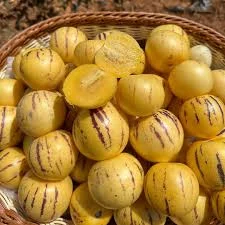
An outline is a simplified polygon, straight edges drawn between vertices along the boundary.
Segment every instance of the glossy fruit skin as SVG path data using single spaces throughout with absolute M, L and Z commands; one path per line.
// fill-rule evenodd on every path
M 48 133 L 61 127 L 65 119 L 66 113 L 66 108 L 63 97 L 58 93 L 47 91 L 33 91 L 22 98 L 18 105 L 17 110 L 17 118 L 19 125 L 21 129 L 26 135 L 34 137 L 39 137 Z
M 145 183 L 144 187 L 145 195 L 149 204 L 153 206 L 155 210 L 164 214 L 168 216 L 180 217 L 186 214 L 192 210 L 196 205 L 199 193 L 199 186 L 198 181 L 194 173 L 190 168 L 183 164 L 179 163 L 158 163 L 150 168 L 145 178 Z
M 23 77 L 22 72 L 20 67 L 21 65 L 21 61 L 23 56 L 32 50 L 37 49 L 39 48 L 30 48 L 28 49 L 22 49 L 15 57 L 12 64 L 12 68 L 15 78 L 20 81 L 24 83 L 26 82 L 23 79 Z
M 145 75 L 134 75 L 125 77 L 120 79 L 117 90 L 116 96 L 118 104 L 123 111 L 128 114 L 134 116 L 147 116 L 153 114 L 163 106 L 165 97 L 165 91 L 161 81 L 157 78 L 153 76 L 149 75 Z
M 20 68 L 22 78 L 29 87 L 35 90 L 55 90 L 63 79 L 64 79 L 65 75 L 65 65 L 63 61 L 59 55 L 54 51 L 50 49 L 46 48 L 41 48 L 39 49 L 35 49 L 30 51 L 24 55 L 22 56 Z
M 147 40 L 145 48 L 145 52 L 147 56 L 148 61 L 153 69 L 154 69 L 159 72 L 167 74 L 168 73 L 177 65 L 184 61 L 189 59 L 189 43 L 180 35 L 174 32 L 166 30 L 161 30 L 163 31 L 159 31 L 151 33 L 150 34 Z
M 71 178 L 75 181 L 79 183 L 82 183 L 87 181 L 89 172 L 91 168 L 95 163 L 96 161 L 91 160 L 87 158 L 80 153 L 79 152 L 78 158 L 76 162 L 75 166 L 70 174 Z
M 12 68 L 14 75 L 16 79 L 22 81 L 22 75 L 20 69 L 20 65 L 22 57 L 22 54 L 20 53 L 16 55 L 13 61 Z
M 160 76 L 154 74 L 150 74 L 152 75 L 160 81 L 164 89 L 165 95 L 164 102 L 162 108 L 167 108 L 171 101 L 172 101 L 173 97 L 173 95 L 170 89 L 168 81 L 164 78 Z
M 196 137 L 209 139 L 214 137 L 224 128 L 225 124 L 225 106 L 222 101 L 218 98 L 212 95 L 203 95 L 188 100 L 183 104 L 180 110 L 179 117 L 185 131 L 191 135 Z
M 225 162 L 225 143 L 224 145 L 225 138 L 217 138 L 207 141 L 199 141 L 194 143 L 189 149 L 187 153 L 187 159 L 186 157 L 187 164 L 195 173 L 200 183 L 203 187 L 208 188 L 214 190 L 223 190 L 225 187 L 224 169 L 223 166 Z
M 145 66 L 145 56 L 144 52 L 140 47 L 137 41 L 131 36 L 123 32 L 113 31 L 106 38 L 104 46 L 98 51 L 95 57 L 95 61 L 96 65 L 104 71 L 109 72 L 113 74 L 118 78 L 124 77 L 133 74 L 139 74 L 143 73 Z
M 70 133 L 62 130 L 57 130 L 47 134 L 36 139 L 32 142 L 28 156 L 28 160 L 32 170 L 34 174 L 42 179 L 49 180 L 61 180 L 65 178 L 70 174 L 74 167 L 78 157 L 78 151 L 73 141 L 72 137 Z
M 197 46 L 193 46 L 190 50 L 190 59 L 200 62 L 204 63 L 209 67 L 211 66 L 212 62 L 212 54 L 210 50 L 207 46 L 203 45 L 195 45 Z
M 112 209 L 120 209 L 128 206 L 134 203 L 139 197 L 143 189 L 144 173 L 143 169 L 141 165 L 136 158 L 131 155 L 127 153 L 123 153 L 118 156 L 108 160 L 97 162 L 91 169 L 89 173 L 88 180 L 88 184 L 90 193 L 93 198 L 97 203 L 105 208 Z
M 18 103 L 22 97 L 24 93 L 24 86 L 22 82 L 18 80 L 5 78 L 6 79 L 0 79 L 0 88 L 1 92 L 0 99 L 0 105 L 5 106 L 17 106 Z
M 92 109 L 100 107 L 105 105 L 114 95 L 116 91 L 117 87 L 117 79 L 111 73 L 105 72 L 100 69 L 96 65 L 92 64 L 85 64 L 80 66 L 79 66 L 70 72 L 66 78 L 63 84 L 63 92 L 65 96 L 66 101 L 71 105 L 77 106 L 83 108 Z
M 143 193 L 138 200 L 130 206 L 114 211 L 114 218 L 115 220 L 117 225 L 128 225 L 133 224 L 131 223 L 137 224 L 150 225 L 148 224 L 155 225 L 164 225 L 166 222 L 166 217 L 163 215 L 155 211 L 148 203 Z
M 186 60 L 173 68 L 173 69 L 170 73 L 168 81 L 173 94 L 179 98 L 186 100 L 194 97 L 202 95 L 207 94 L 212 90 L 213 86 L 213 78 L 212 73 L 210 69 L 206 64 L 192 60 Z
M 213 88 L 210 93 L 218 97 L 225 103 L 225 95 L 224 91 L 225 79 L 225 70 L 212 70 L 212 74 L 214 82 Z
M 0 152 L 0 184 L 5 187 L 11 189 L 17 189 L 19 185 L 22 178 L 28 169 L 28 166 L 26 161 L 25 156 L 20 148 L 14 147 L 9 147 Z
M 41 223 L 45 223 L 53 221 L 63 215 L 69 205 L 73 190 L 73 186 L 71 178 L 67 177 L 63 180 L 54 182 L 50 182 L 42 180 L 37 177 L 30 171 L 23 177 L 19 186 L 18 193 L 18 197 L 19 203 L 22 208 L 27 216 L 36 222 Z
M 104 45 L 105 41 L 101 40 L 88 40 L 82 42 L 77 45 L 74 52 L 73 63 L 77 66 L 84 64 L 94 64 L 95 62 L 95 56 L 99 49 Z
M 87 40 L 87 38 L 85 34 L 80 30 L 74 27 L 62 27 L 58 29 L 51 34 L 50 43 L 50 47 L 59 54 L 65 63 L 73 63 L 74 53 L 76 47 L 79 43 Z
M 152 30 L 151 34 L 158 31 L 171 31 L 176 33 L 177 34 L 178 34 L 184 38 L 190 47 L 190 42 L 189 38 L 187 34 L 180 26 L 173 24 L 164 24 L 166 25 L 162 25 L 158 26 Z
M 151 116 L 143 118 L 139 118 L 132 123 L 130 129 L 130 142 L 134 149 L 140 156 L 149 161 L 154 162 L 166 162 L 175 161 L 182 147 L 184 138 L 184 134 L 182 126 L 180 122 L 177 117 L 167 110 L 161 109 L 159 111 Z
M 126 117 L 119 112 L 112 104 L 113 103 L 107 102 L 106 106 L 96 109 L 89 110 L 85 109 L 80 110 L 77 115 L 74 121 L 73 128 L 73 138 L 76 145 L 81 153 L 88 158 L 96 161 L 109 159 L 118 155 L 122 152 L 127 144 L 129 136 L 129 128 L 128 123 Z
M 106 209 L 96 203 L 93 199 L 89 192 L 87 183 L 83 183 L 77 187 L 73 193 L 71 200 L 70 207 L 70 213 L 74 224 L 81 225 L 107 225 L 110 220 L 112 216 L 113 212 L 112 210 Z
M 212 210 L 209 196 L 205 190 L 201 188 L 199 194 L 197 203 L 193 210 L 192 210 L 188 213 L 180 218 L 170 218 L 175 224 L 180 225 L 199 225 L 210 224 L 213 218 Z
M 0 151 L 6 148 L 10 147 L 15 146 L 21 142 L 22 141 L 23 135 L 20 129 L 17 118 L 16 117 L 16 112 L 17 108 L 12 106 L 0 106 L 0 122 L 1 126 L 0 131 Z
M 213 212 L 217 219 L 223 223 L 225 223 L 224 209 L 225 203 L 225 191 L 223 190 L 218 192 L 213 192 L 211 196 L 211 201 Z

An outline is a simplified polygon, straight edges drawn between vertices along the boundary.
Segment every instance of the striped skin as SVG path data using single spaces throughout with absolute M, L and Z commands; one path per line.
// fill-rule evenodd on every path
M 23 82 L 24 84 L 22 73 L 20 67 L 22 56 L 23 56 L 32 50 L 37 49 L 39 48 L 37 47 L 31 47 L 33 48 L 29 48 L 27 49 L 23 48 L 15 57 L 13 61 L 12 68 L 14 74 L 16 79 Z
M 175 66 L 188 59 L 189 57 L 189 44 L 185 39 L 185 38 L 178 34 L 172 31 L 166 30 L 163 30 L 151 33 L 150 33 L 145 46 L 145 52 L 148 60 L 152 68 L 157 71 L 164 74 L 168 74 Z
M 163 215 L 155 211 L 148 203 L 143 193 L 140 198 L 133 204 L 130 206 L 114 211 L 114 218 L 116 222 L 117 225 L 129 225 L 133 224 L 140 225 L 164 225 L 166 222 L 166 217 Z
M 65 66 L 63 61 L 59 55 L 54 51 L 50 49 L 46 48 L 41 48 L 39 49 L 34 49 L 25 54 L 21 59 L 20 70 L 22 77 L 22 78 L 29 87 L 35 90 L 55 90 L 63 79 L 64 79 L 65 75 Z
M 183 129 L 179 121 L 176 116 L 175 116 L 170 112 L 161 108 L 159 111 L 151 116 L 143 118 L 138 119 L 131 124 L 130 131 L 130 142 L 134 149 L 140 156 L 149 161 L 156 162 L 167 162 L 176 160 L 181 149 L 183 144 L 184 136 Z
M 121 32 L 117 30 L 108 30 L 103 32 L 102 32 L 96 35 L 97 36 L 93 39 L 96 40 L 106 40 L 108 36 L 114 32 Z
M 79 152 L 78 158 L 76 162 L 75 166 L 70 174 L 71 178 L 75 181 L 79 183 L 82 183 L 87 181 L 89 172 L 92 166 L 94 165 L 95 161 L 89 159 L 84 156 L 80 153 Z
M 72 137 L 69 132 L 61 130 L 57 130 L 49 133 L 34 140 L 31 145 L 29 153 L 27 156 L 28 161 L 34 174 L 39 177 L 46 180 L 61 180 L 68 176 L 71 172 L 74 167 L 78 157 L 78 151 L 75 145 L 74 145 Z
M 211 203 L 210 205 L 210 200 L 209 196 L 204 189 L 200 189 L 200 194 L 199 194 L 197 203 L 195 207 L 188 213 L 180 218 L 169 218 L 177 225 L 206 225 L 211 223 L 213 217 L 212 212 Z
M 214 190 L 221 190 L 225 188 L 225 166 L 224 168 L 225 160 L 225 138 L 217 138 L 207 141 L 199 141 L 194 143 L 187 152 L 187 156 L 186 160 L 187 164 L 195 173 L 198 179 L 200 184 L 205 187 Z
M 225 137 L 225 128 L 221 130 L 217 135 L 217 137 Z
M 128 206 L 134 203 L 139 197 L 143 189 L 144 173 L 143 169 L 141 165 L 137 159 L 133 156 L 127 153 L 123 153 L 118 156 L 111 159 L 98 162 L 91 168 L 88 178 L 88 182 L 89 190 L 93 198 L 97 203 L 105 208 L 112 209 L 120 209 Z
M 31 169 L 31 167 L 30 162 L 28 156 L 29 158 L 30 148 L 32 143 L 35 139 L 35 138 L 25 135 L 24 139 L 23 140 L 23 151 L 26 157 L 27 161 L 28 164 Z
M 48 182 L 37 178 L 30 170 L 23 178 L 20 184 L 18 191 L 18 198 L 20 205 L 24 211 L 26 215 L 36 222 L 42 223 L 46 223 L 52 221 L 61 216 L 65 212 L 69 205 L 73 189 L 72 181 L 70 177 L 67 177 L 63 180 L 55 182 Z
M 95 56 L 98 50 L 104 45 L 105 41 L 101 40 L 86 40 L 88 41 L 84 41 L 78 44 L 74 52 L 73 63 L 77 66 L 84 64 L 94 64 L 95 62 Z
M 0 152 L 0 185 L 10 189 L 17 189 L 19 185 L 22 178 L 27 171 L 28 170 L 28 166 L 26 161 L 25 156 L 20 148 L 14 147 L 9 147 Z
M 111 218 L 113 213 L 112 210 L 106 209 L 96 203 L 91 196 L 88 189 L 88 185 L 87 183 L 83 183 L 77 187 L 73 193 L 71 200 L 70 207 L 70 214 L 74 224 L 79 225 L 107 225 Z
M 116 96 L 118 104 L 122 110 L 129 115 L 136 116 L 147 116 L 151 115 L 159 110 L 163 106 L 165 97 L 165 91 L 163 85 L 162 80 L 153 75 L 139 74 L 141 75 L 127 76 L 123 78 L 118 82 L 118 86 Z
M 18 144 L 22 139 L 23 136 L 21 131 L 18 125 L 18 121 L 16 117 L 16 107 L 8 106 L 0 106 L 0 151 L 8 147 L 14 146 Z
M 129 130 L 128 124 L 126 119 L 109 101 L 105 106 L 97 109 L 89 110 L 84 109 L 79 111 L 73 125 L 73 137 L 74 141 L 80 152 L 88 158 L 94 160 L 103 160 L 111 158 L 120 154 L 124 149 L 128 142 Z
M 32 143 L 35 139 L 35 138 L 25 135 L 24 139 L 23 140 L 23 151 L 26 157 L 28 158 L 30 150 L 31 145 Z
M 203 95 L 190 99 L 183 104 L 180 110 L 180 119 L 183 126 L 186 132 L 193 136 L 201 138 L 210 138 L 214 137 L 224 128 L 225 124 L 225 106 L 222 101 L 218 98 L 212 95 Z
M 87 40 L 87 38 L 85 34 L 80 30 L 74 27 L 61 27 L 52 33 L 50 39 L 50 47 L 59 54 L 65 63 L 73 63 L 74 53 L 76 47 L 79 43 Z
M 102 32 L 95 36 L 97 37 L 93 38 L 96 40 L 117 40 L 127 44 L 128 46 L 133 47 L 140 47 L 137 41 L 130 35 L 124 32 L 117 30 L 108 30 L 103 32 Z
M 12 68 L 14 74 L 16 79 L 20 81 L 24 81 L 22 79 L 22 75 L 20 69 L 20 65 L 22 57 L 22 53 L 20 53 L 22 52 L 18 53 L 15 57 L 13 61 Z
M 66 113 L 66 108 L 63 97 L 58 93 L 47 91 L 33 91 L 22 98 L 17 108 L 17 117 L 19 125 L 21 129 L 26 135 L 34 137 L 39 137 L 48 133 L 61 127 L 65 119 Z
M 222 191 L 217 192 L 213 192 L 211 196 L 211 201 L 213 212 L 217 219 L 223 223 L 224 225 L 225 221 L 225 190 Z
M 145 182 L 144 189 L 146 198 L 149 204 L 153 206 L 155 210 L 164 214 L 168 216 L 177 217 L 181 217 L 191 211 L 196 205 L 199 193 L 199 186 L 198 181 L 194 173 L 190 168 L 183 164 L 179 163 L 158 163 L 150 168 L 145 178 Z

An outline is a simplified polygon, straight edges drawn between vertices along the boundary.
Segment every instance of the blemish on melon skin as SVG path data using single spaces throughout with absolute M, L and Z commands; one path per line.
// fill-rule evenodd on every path
M 102 210 L 98 211 L 95 213 L 95 217 L 98 218 L 100 218 L 102 215 L 102 211 L 100 211 Z
M 3 135 L 3 131 L 5 124 L 6 111 L 6 107 L 4 107 L 2 113 L 1 130 L 0 128 L 0 143 L 2 141 Z

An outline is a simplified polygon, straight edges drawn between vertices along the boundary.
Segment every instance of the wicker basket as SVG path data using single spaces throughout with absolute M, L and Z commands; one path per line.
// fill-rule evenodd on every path
M 97 13 L 92 13 L 70 14 L 52 18 L 34 25 L 15 36 L 0 48 L 0 78 L 7 77 L 7 68 L 6 64 L 8 56 L 13 56 L 22 48 L 30 48 L 36 46 L 48 46 L 49 34 L 56 29 L 62 26 L 73 26 L 77 27 L 85 32 L 89 38 L 93 38 L 96 34 L 109 29 L 117 29 L 128 33 L 138 40 L 140 44 L 143 44 L 150 31 L 155 27 L 159 25 L 172 23 L 181 26 L 189 35 L 192 46 L 201 43 L 207 45 L 211 50 L 213 54 L 213 63 L 212 68 L 225 69 L 225 37 L 219 33 L 210 28 L 186 19 L 174 16 L 152 13 L 131 13 L 121 12 L 117 13 L 105 12 L 101 12 Z M 16 195 L 14 192 L 6 190 L 0 186 L 0 225 L 5 224 L 13 225 L 26 224 L 32 225 L 33 223 L 28 221 L 24 216 L 22 211 L 19 206 Z M 70 224 L 72 222 L 61 218 L 49 224 L 54 225 L 65 225 Z M 210 223 L 212 225 L 220 224 L 215 220 Z

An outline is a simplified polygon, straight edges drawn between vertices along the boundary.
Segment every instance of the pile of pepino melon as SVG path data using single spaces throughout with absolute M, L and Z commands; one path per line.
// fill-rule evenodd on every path
M 89 40 L 82 31 L 73 27 L 62 27 L 51 34 L 49 48 L 37 48 L 22 50 L 15 57 L 13 63 L 14 79 L 0 79 L 0 185 L 18 191 L 19 203 L 27 218 L 37 223 L 48 223 L 69 213 L 75 225 L 107 225 L 114 218 L 113 223 L 120 225 L 165 225 L 168 218 L 178 225 L 207 225 L 215 217 L 225 224 L 225 88 L 225 69 L 211 70 L 212 56 L 210 49 L 202 45 L 192 47 L 185 31 L 177 25 L 170 24 L 157 27 L 149 33 L 144 51 L 131 35 L 115 30 L 109 30 L 97 35 L 93 40 Z

